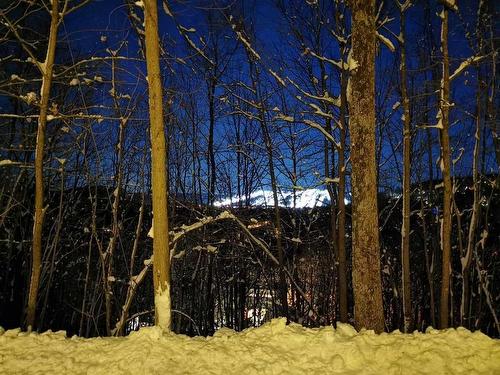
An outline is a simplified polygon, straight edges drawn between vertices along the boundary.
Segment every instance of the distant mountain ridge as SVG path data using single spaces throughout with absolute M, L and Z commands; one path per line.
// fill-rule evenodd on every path
M 282 190 L 278 192 L 279 204 L 280 207 L 291 208 L 308 208 L 326 206 L 330 205 L 330 198 L 327 190 L 323 189 L 309 188 L 311 189 L 295 190 L 295 205 L 294 202 L 294 191 L 288 190 Z M 273 194 L 271 190 L 266 190 L 262 189 L 251 193 L 248 204 L 251 206 L 271 206 L 274 204 L 273 199 Z M 236 195 L 232 197 L 223 199 L 213 203 L 218 207 L 227 207 L 238 206 L 240 201 Z M 241 197 L 242 204 L 246 203 L 246 197 Z

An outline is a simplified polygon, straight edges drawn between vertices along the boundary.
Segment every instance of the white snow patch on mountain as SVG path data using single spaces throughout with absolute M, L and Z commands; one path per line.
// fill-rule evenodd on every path
M 294 200 L 293 191 L 282 190 L 278 192 L 279 205 L 282 207 L 293 208 L 309 208 L 323 206 L 328 206 L 330 203 L 330 199 L 327 189 L 321 189 L 311 188 L 309 189 L 301 189 L 295 191 L 296 200 L 294 206 Z M 249 201 L 250 206 L 273 206 L 274 203 L 272 191 L 262 189 L 251 193 Z M 233 197 L 220 200 L 214 203 L 216 206 L 223 207 L 228 207 L 237 206 L 239 202 L 238 196 L 233 196 Z M 245 204 L 245 198 L 242 197 L 243 204 Z
M 362 330 L 358 332 L 348 324 L 338 324 L 337 330 L 330 326 L 312 329 L 305 328 L 297 324 L 286 325 L 286 319 L 275 319 L 259 328 L 252 328 L 239 333 L 227 328 L 219 329 L 213 337 L 200 337 L 190 338 L 184 335 L 165 334 L 157 327 L 142 328 L 126 337 L 85 339 L 76 337 L 66 338 L 64 332 L 36 334 L 23 333 L 18 330 L 0 331 L 0 374 L 16 374 L 201 374 L 428 374 L 500 374 L 500 340 L 494 340 L 479 332 L 471 332 L 463 328 L 442 330 L 427 329 L 427 333 L 402 334 L 398 331 L 377 335 L 370 331 Z

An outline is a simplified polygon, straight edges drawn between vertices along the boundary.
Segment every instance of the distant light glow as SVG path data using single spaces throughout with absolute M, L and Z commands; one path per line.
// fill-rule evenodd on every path
M 280 191 L 278 195 L 279 202 L 279 206 L 287 208 L 309 208 L 326 206 L 330 205 L 330 198 L 327 190 L 313 188 L 309 189 L 299 190 L 295 191 L 295 205 L 294 202 L 294 191 Z M 273 194 L 271 190 L 263 190 L 258 190 L 250 194 L 249 205 L 259 207 L 273 205 Z M 223 199 L 214 203 L 215 206 L 220 207 L 229 207 L 236 206 L 240 203 L 237 196 Z M 242 203 L 245 203 L 245 197 L 241 197 Z M 346 204 L 350 203 L 348 199 L 344 199 Z

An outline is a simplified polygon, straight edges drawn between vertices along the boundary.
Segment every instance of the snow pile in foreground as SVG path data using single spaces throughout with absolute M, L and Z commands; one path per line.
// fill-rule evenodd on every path
M 84 339 L 76 337 L 66 338 L 64 332 L 37 334 L 22 333 L 18 330 L 0 331 L 0 374 L 225 374 L 442 374 L 500 374 L 500 340 L 494 340 L 479 332 L 472 333 L 466 329 L 430 330 L 425 334 L 417 333 L 406 335 L 396 332 L 378 335 L 364 330 L 358 333 L 349 325 L 339 324 L 339 328 L 326 327 L 315 329 L 307 329 L 295 324 L 286 326 L 284 319 L 276 319 L 259 328 L 246 330 L 240 333 L 227 329 L 221 329 L 212 337 L 189 338 L 183 335 L 168 334 L 164 336 L 158 328 L 144 328 L 124 338 L 106 338 Z

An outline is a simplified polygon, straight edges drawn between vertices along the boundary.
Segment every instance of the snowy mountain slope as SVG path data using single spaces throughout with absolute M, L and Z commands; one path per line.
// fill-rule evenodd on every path
M 28 334 L 13 330 L 3 332 L 0 328 L 0 374 L 223 374 L 443 374 L 500 374 L 500 340 L 494 340 L 479 332 L 472 333 L 463 328 L 440 331 L 429 329 L 426 334 L 418 333 L 405 335 L 398 332 L 376 335 L 370 331 L 357 332 L 349 325 L 339 324 L 338 328 L 326 327 L 315 329 L 308 329 L 296 324 L 286 326 L 285 319 L 276 319 L 258 328 L 250 329 L 237 333 L 229 329 L 221 329 L 212 337 L 205 338 L 171 334 L 163 335 L 158 328 L 144 328 L 124 338 L 106 338 L 84 339 L 75 337 L 68 339 L 61 333 Z
M 327 190 L 323 189 L 309 188 L 311 189 L 296 190 L 296 201 L 294 207 L 293 195 L 293 191 L 280 191 L 278 195 L 279 197 L 279 202 L 281 207 L 309 208 L 321 206 L 326 206 L 330 204 L 330 198 Z M 250 206 L 273 206 L 273 194 L 271 190 L 259 190 L 250 194 Z M 221 207 L 238 206 L 238 199 L 237 195 L 232 197 L 215 202 L 215 205 Z

